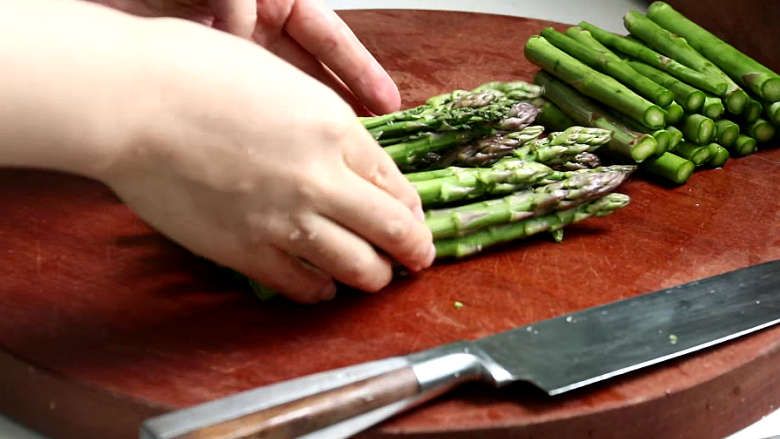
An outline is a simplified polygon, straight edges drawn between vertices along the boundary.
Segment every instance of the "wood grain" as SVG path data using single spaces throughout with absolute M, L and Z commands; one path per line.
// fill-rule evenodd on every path
M 442 263 L 416 276 L 399 279 L 382 293 L 370 295 L 346 291 L 327 304 L 307 308 L 283 301 L 261 304 L 214 269 L 152 231 L 100 184 L 66 175 L 8 170 L 0 173 L 0 367 L 0 410 L 56 438 L 137 438 L 137 423 L 150 414 L 197 404 L 248 389 L 327 370 L 416 351 L 457 340 L 477 338 L 525 324 L 766 261 L 780 258 L 780 198 L 780 151 L 767 144 L 758 154 L 729 162 L 723 170 L 700 170 L 685 186 L 673 188 L 636 174 L 621 190 L 634 198 L 631 205 L 616 215 L 571 226 L 560 245 L 541 238 L 507 245 L 459 263 Z M 780 329 L 773 329 L 691 357 L 559 397 L 548 397 L 529 386 L 519 385 L 497 391 L 472 385 L 365 433 L 366 438 L 566 437 L 572 439 L 654 438 L 721 439 L 780 406 Z M 531 79 L 536 69 L 522 58 L 524 41 L 550 24 L 562 31 L 566 26 L 542 21 L 486 15 L 425 11 L 350 11 L 340 14 L 397 81 L 406 107 L 421 103 L 426 97 L 492 80 Z M 25 375 L 27 367 L 34 371 L 38 385 Z M 47 410 L 50 396 L 56 408 Z

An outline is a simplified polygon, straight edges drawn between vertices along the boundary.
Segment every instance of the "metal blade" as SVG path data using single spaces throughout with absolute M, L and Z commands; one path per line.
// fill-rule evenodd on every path
M 477 340 L 474 345 L 499 366 L 500 376 L 494 373 L 493 378 L 500 385 L 519 380 L 531 382 L 552 395 L 562 393 L 721 343 L 776 324 L 780 321 L 780 261 L 773 261 L 629 299 L 540 322 Z

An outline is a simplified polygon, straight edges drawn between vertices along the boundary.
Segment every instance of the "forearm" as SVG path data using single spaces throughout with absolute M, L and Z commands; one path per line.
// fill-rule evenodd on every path
M 126 143 L 132 141 L 135 126 L 144 117 L 139 91 L 144 89 L 142 53 L 145 21 L 96 5 L 78 1 L 24 0 L 0 0 L 0 42 L 0 64 L 3 70 L 0 85 L 0 166 L 45 168 L 95 177 L 107 169 Z

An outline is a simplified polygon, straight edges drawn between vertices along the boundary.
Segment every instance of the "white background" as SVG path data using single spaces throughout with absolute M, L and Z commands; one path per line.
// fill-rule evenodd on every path
M 634 9 L 644 12 L 647 4 L 641 0 L 325 0 L 335 9 L 415 9 L 467 11 L 518 16 L 556 21 L 566 23 L 577 23 L 584 20 L 603 28 L 617 32 L 624 32 L 622 25 L 622 17 L 625 12 Z M 780 410 L 750 427 L 727 439 L 765 439 L 775 436 L 780 436 Z M 0 439 L 47 439 L 16 424 L 0 415 Z

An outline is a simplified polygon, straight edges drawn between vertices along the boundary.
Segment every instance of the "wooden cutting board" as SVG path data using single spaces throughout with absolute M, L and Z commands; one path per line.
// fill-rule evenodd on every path
M 214 269 L 153 232 L 97 182 L 46 172 L 0 171 L 0 410 L 55 438 L 134 438 L 144 417 L 307 374 L 411 352 L 460 339 L 473 339 L 525 324 L 774 259 L 780 258 L 780 151 L 769 147 L 750 157 L 730 161 L 724 169 L 701 171 L 679 189 L 635 176 L 622 189 L 634 198 L 630 207 L 608 218 L 588 221 L 567 229 L 563 244 L 543 238 L 512 244 L 459 263 L 440 264 L 416 277 L 400 280 L 378 295 L 343 292 L 334 302 L 304 308 L 281 300 L 261 304 Z M 780 407 L 780 327 L 697 355 L 559 397 L 548 397 L 526 384 L 495 391 L 475 384 L 366 433 L 366 437 L 615 438 L 677 438 L 720 439 Z M 551 22 L 464 13 L 405 11 L 361 11 L 341 14 L 399 84 L 406 107 L 418 104 L 426 97 L 458 88 L 467 89 L 489 80 L 531 80 L 536 69 L 522 58 L 523 42 Z

